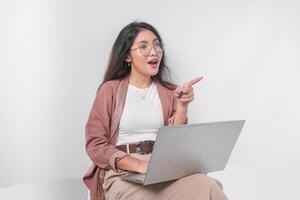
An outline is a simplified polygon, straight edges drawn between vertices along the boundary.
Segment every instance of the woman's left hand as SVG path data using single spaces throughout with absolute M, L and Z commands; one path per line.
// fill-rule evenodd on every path
M 186 106 L 191 102 L 193 101 L 194 97 L 193 87 L 192 86 L 203 79 L 203 77 L 198 77 L 194 79 L 187 82 L 182 85 L 177 87 L 175 91 L 175 95 L 177 99 L 177 102 L 182 106 Z

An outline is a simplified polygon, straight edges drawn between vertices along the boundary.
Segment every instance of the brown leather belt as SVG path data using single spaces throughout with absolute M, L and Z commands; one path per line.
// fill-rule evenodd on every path
M 130 154 L 131 153 L 136 153 L 142 155 L 151 153 L 154 145 L 154 141 L 150 141 L 151 140 L 147 141 L 143 141 L 136 143 L 126 144 L 117 146 L 118 149 L 125 152 L 126 153 Z

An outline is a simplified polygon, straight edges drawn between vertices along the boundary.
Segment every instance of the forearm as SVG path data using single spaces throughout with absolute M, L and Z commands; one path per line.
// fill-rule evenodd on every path
M 183 105 L 179 103 L 177 103 L 176 113 L 175 114 L 174 125 L 179 124 L 185 124 L 187 119 L 188 105 Z
M 116 162 L 116 165 L 118 169 L 122 169 L 123 170 L 136 172 L 141 173 L 145 173 L 147 168 L 148 162 L 148 161 L 143 160 L 133 157 L 129 155 L 126 156 Z

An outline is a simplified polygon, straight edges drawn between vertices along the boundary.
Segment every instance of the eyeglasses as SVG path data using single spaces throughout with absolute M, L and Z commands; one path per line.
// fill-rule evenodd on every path
M 142 44 L 136 48 L 134 49 L 129 49 L 135 51 L 139 51 L 141 55 L 146 56 L 144 57 L 148 57 L 151 53 L 153 47 L 155 51 L 159 54 L 161 54 L 162 53 L 164 49 L 163 48 L 163 44 L 159 43 L 161 42 L 157 42 L 152 45 L 146 44 Z

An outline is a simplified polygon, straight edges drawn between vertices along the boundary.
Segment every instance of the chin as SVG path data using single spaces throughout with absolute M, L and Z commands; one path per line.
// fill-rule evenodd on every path
M 154 76 L 158 74 L 158 70 L 154 72 L 149 73 L 151 74 L 149 75 Z

